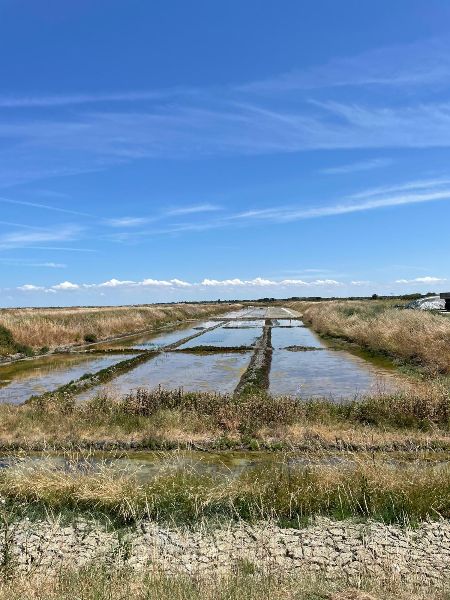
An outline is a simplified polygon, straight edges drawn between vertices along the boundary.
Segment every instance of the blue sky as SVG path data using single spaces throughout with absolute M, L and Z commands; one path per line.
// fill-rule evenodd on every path
M 98 304 L 273 296 L 385 294 L 450 289 L 448 246 L 450 211 L 450 4 L 443 0 L 352 1 L 198 0 L 115 0 L 37 1 L 0 0 L 0 306 Z

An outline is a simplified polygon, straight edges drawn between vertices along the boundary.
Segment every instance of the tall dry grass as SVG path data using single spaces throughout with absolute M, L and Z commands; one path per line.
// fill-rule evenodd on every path
M 317 516 L 325 516 L 337 519 L 360 517 L 391 523 L 409 524 L 428 519 L 450 518 L 450 468 L 444 464 L 438 467 L 403 463 L 399 467 L 389 461 L 358 457 L 348 454 L 344 463 L 336 465 L 327 463 L 305 466 L 284 460 L 252 467 L 240 473 L 219 469 L 212 471 L 209 464 L 202 468 L 201 458 L 190 468 L 183 462 L 169 461 L 156 473 L 143 479 L 135 472 L 106 463 L 94 464 L 77 460 L 57 467 L 53 461 L 29 462 L 3 470 L 0 474 L 0 494 L 4 499 L 33 506 L 40 505 L 53 511 L 70 510 L 98 511 L 124 523 L 131 523 L 146 519 L 183 525 L 198 523 L 208 519 L 257 521 L 272 520 L 282 524 L 297 526 Z
M 317 332 L 336 337 L 341 337 L 357 343 L 366 348 L 414 362 L 426 368 L 432 373 L 450 373 L 450 319 L 445 316 L 424 311 L 402 310 L 392 307 L 392 303 L 380 301 L 334 301 L 332 302 L 320 302 L 309 304 L 303 311 L 303 319 Z
M 279 571 L 267 572 L 248 562 L 238 562 L 232 573 L 207 575 L 194 574 L 188 575 L 172 575 L 145 570 L 140 572 L 130 567 L 120 567 L 114 564 L 98 564 L 80 568 L 63 569 L 57 573 L 44 574 L 40 573 L 23 574 L 17 573 L 0 581 L 0 600 L 194 600 L 450 600 L 449 584 L 435 586 L 425 582 L 413 584 L 404 580 L 387 580 L 378 576 L 355 577 L 355 581 L 349 581 L 338 574 L 332 579 L 321 576 L 309 577 L 305 574 L 289 575 Z
M 55 309 L 51 308 L 39 309 L 24 308 L 18 309 L 6 309 L 0 310 L 0 326 L 4 327 L 11 332 L 15 342 L 36 348 L 51 347 L 80 343 L 88 336 L 99 340 L 119 335 L 141 331 L 162 326 L 168 323 L 189 319 L 202 318 L 230 310 L 229 306 L 222 304 L 175 304 L 173 305 L 152 305 L 136 307 L 124 306 L 120 307 L 80 308 Z
M 184 447 L 193 444 L 206 448 L 232 448 L 347 447 L 423 447 L 448 448 L 450 443 L 450 395 L 444 387 L 420 384 L 414 391 L 378 397 L 371 397 L 344 404 L 337 404 L 327 400 L 299 400 L 287 397 L 273 397 L 263 393 L 238 398 L 232 395 L 192 392 L 184 393 L 180 390 L 139 390 L 124 397 L 109 391 L 84 403 L 79 403 L 69 394 L 52 395 L 36 398 L 24 405 L 0 404 L 0 447 L 9 448 L 39 449 L 47 445 L 57 447 L 126 447 L 130 444 L 152 449 Z

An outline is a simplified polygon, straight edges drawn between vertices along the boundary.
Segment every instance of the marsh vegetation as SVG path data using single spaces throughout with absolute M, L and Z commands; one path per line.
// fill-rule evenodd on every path
M 227 304 L 179 304 L 111 307 L 36 308 L 0 309 L 0 356 L 22 351 L 21 348 L 27 347 L 32 349 L 49 348 L 92 342 L 121 335 L 157 328 L 172 323 L 193 319 L 203 318 L 229 310 Z
M 448 379 L 450 321 L 438 315 L 400 310 L 387 301 L 292 303 L 313 331 L 303 326 L 296 312 L 282 318 L 277 308 L 238 311 L 220 321 L 196 323 L 188 330 L 175 330 L 160 338 L 131 338 L 121 343 L 102 344 L 92 357 L 102 352 L 130 352 L 139 339 L 138 353 L 119 362 L 31 398 L 23 405 L 0 404 L 0 448 L 4 454 L 0 476 L 0 498 L 9 517 L 51 514 L 56 520 L 71 515 L 96 515 L 123 529 L 148 520 L 183 527 L 269 522 L 299 529 L 318 517 L 340 520 L 376 521 L 410 527 L 424 521 L 440 521 L 450 519 L 450 396 Z M 279 575 L 275 586 L 271 574 L 239 571 L 227 575 L 220 585 L 193 577 L 167 579 L 162 575 L 123 572 L 125 583 L 137 598 L 313 598 L 333 598 L 336 582 L 296 580 Z M 77 309 L 70 309 L 59 336 L 51 334 L 53 343 L 73 343 L 92 335 L 99 339 L 132 330 L 166 323 L 178 318 L 205 319 L 223 306 L 152 307 L 91 310 L 82 319 L 84 329 L 77 326 Z M 118 586 L 114 575 L 88 570 L 62 573 L 48 582 L 40 598 L 60 599 L 76 586 L 86 586 L 86 598 L 118 597 Z M 395 378 L 398 370 L 408 374 L 408 384 L 348 394 L 336 401 L 336 381 L 341 385 L 335 366 L 351 385 L 365 383 L 377 372 Z M 320 370 L 326 371 L 316 394 L 303 393 L 278 395 L 269 392 L 276 381 L 320 377 Z M 12 597 L 34 598 L 32 590 L 17 576 L 0 591 Z M 156 451 L 163 458 L 147 473 L 139 461 L 139 452 Z M 230 461 L 231 452 L 247 452 L 246 468 L 235 468 Z M 223 390 L 198 391 L 198 382 L 206 375 Z M 372 581 L 367 584 L 377 599 L 390 597 Z M 197 452 L 195 460 L 187 463 L 181 453 Z M 424 598 L 421 591 L 410 589 L 408 597 Z M 12 320 L 13 341 L 21 337 Z M 42 324 L 47 316 L 44 311 L 34 322 Z M 43 344 L 41 334 L 27 340 Z M 443 587 L 434 597 L 446 599 Z M 124 452 L 134 460 L 117 460 Z M 402 598 L 394 585 L 391 596 Z M 110 327 L 101 323 L 111 316 Z M 226 372 L 214 371 L 219 363 Z
M 391 301 L 366 300 L 368 301 L 341 301 L 310 303 L 293 303 L 292 306 L 302 311 L 304 321 L 321 334 L 335 338 L 339 338 L 355 343 L 364 348 L 390 356 L 422 368 L 424 372 L 430 375 L 441 373 L 447 374 L 450 370 L 450 319 L 444 315 L 436 314 L 431 311 L 411 310 L 401 310 Z
M 235 569 L 233 573 L 216 576 L 170 575 L 148 572 L 140 573 L 131 568 L 111 569 L 110 565 L 102 564 L 80 569 L 64 569 L 50 577 L 24 575 L 4 580 L 0 585 L 0 600 L 65 600 L 69 598 L 84 600 L 164 600 L 431 600 L 449 600 L 450 592 L 447 585 L 443 587 L 412 585 L 405 582 L 380 582 L 375 576 L 358 579 L 353 582 L 337 577 L 333 580 L 302 575 L 293 576 L 259 570 L 251 563 L 242 561 Z

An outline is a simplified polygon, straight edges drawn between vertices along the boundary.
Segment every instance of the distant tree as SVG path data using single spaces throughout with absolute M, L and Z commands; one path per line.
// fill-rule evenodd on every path
M 378 294 L 374 293 L 371 297 L 371 299 L 375 300 L 379 298 Z

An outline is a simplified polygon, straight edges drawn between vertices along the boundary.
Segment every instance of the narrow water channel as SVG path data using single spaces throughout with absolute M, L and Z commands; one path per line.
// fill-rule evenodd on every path
M 183 450 L 174 452 L 140 451 L 115 456 L 108 452 L 95 452 L 85 456 L 81 455 L 73 456 L 59 454 L 55 452 L 45 454 L 41 453 L 31 453 L 26 456 L 0 455 L 0 469 L 32 469 L 40 466 L 44 466 L 68 472 L 79 471 L 85 473 L 97 473 L 106 467 L 116 470 L 118 475 L 125 473 L 129 475 L 134 474 L 139 481 L 143 483 L 151 480 L 159 475 L 179 471 L 201 474 L 222 475 L 228 478 L 235 478 L 245 473 L 261 469 L 274 468 L 288 469 L 292 472 L 298 469 L 328 467 L 351 470 L 356 468 L 361 464 L 361 460 L 371 458 L 366 454 L 362 453 L 354 455 L 330 451 L 316 452 L 310 454 L 303 452 L 292 452 L 281 455 L 273 452 L 255 451 L 202 452 Z M 378 459 L 390 465 L 393 470 L 401 470 L 409 466 L 426 467 L 436 470 L 448 470 L 449 461 L 447 453 L 421 451 L 417 453 L 393 452 L 379 455 Z

